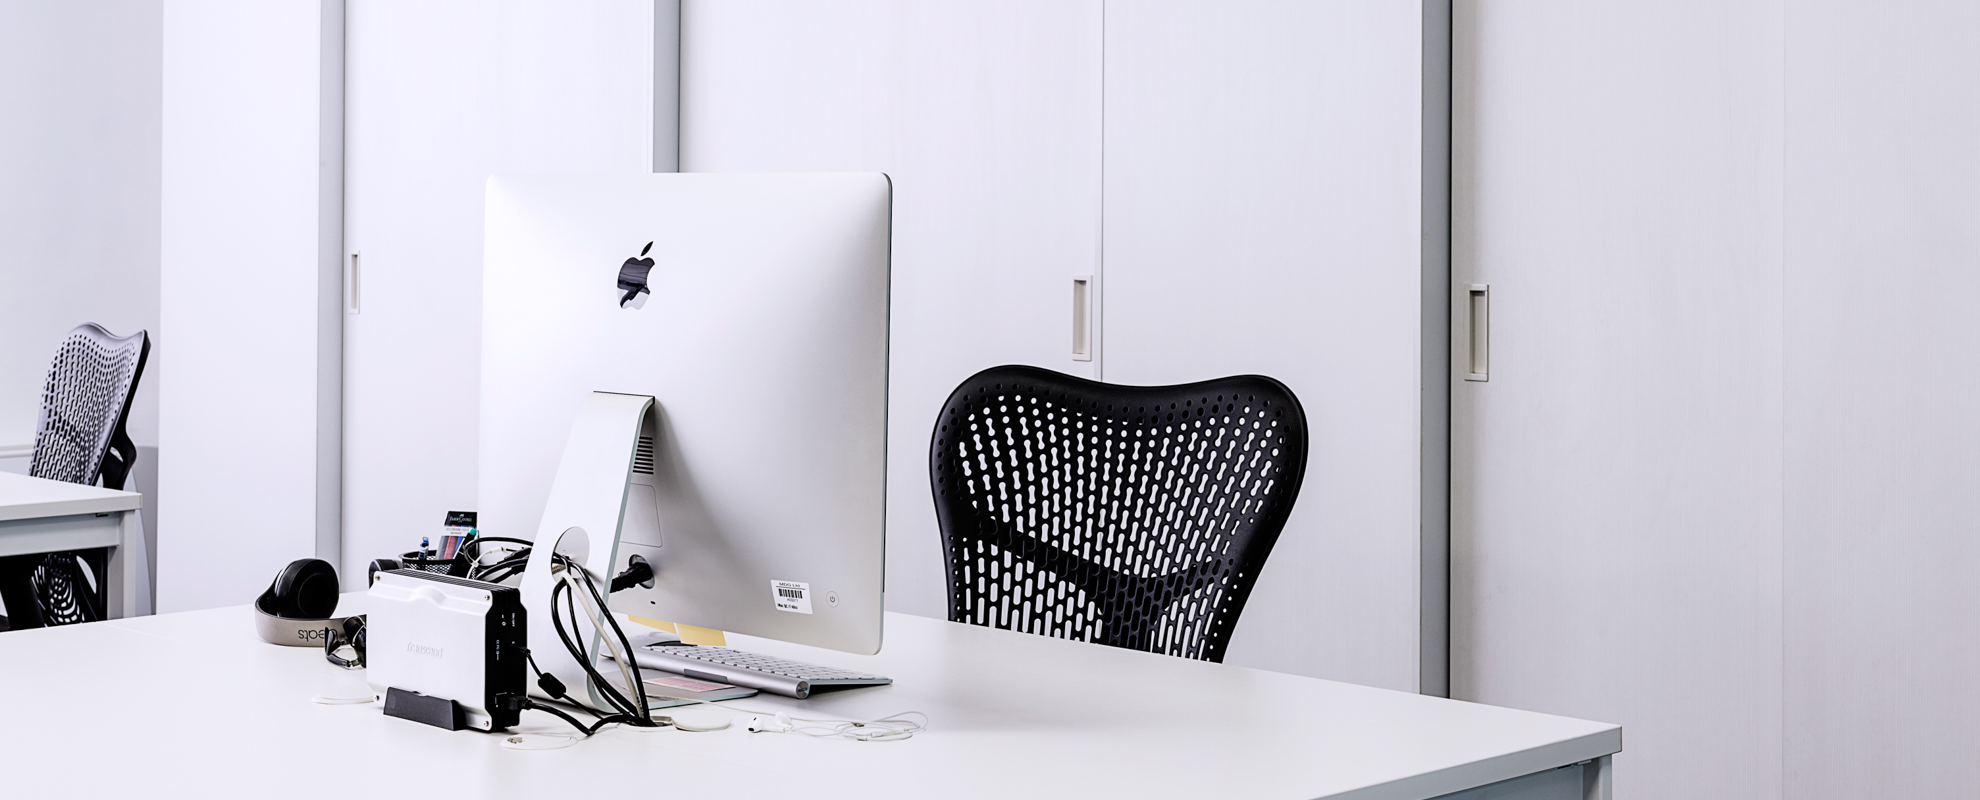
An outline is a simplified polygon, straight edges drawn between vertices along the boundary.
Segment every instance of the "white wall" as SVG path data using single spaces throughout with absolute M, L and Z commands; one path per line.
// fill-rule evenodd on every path
M 890 364 L 887 600 L 889 609 L 946 619 L 944 565 L 927 472 L 929 440 L 940 405 L 965 377 L 991 365 L 1026 363 L 1089 376 L 1096 364 L 1071 360 L 1071 276 L 1098 271 L 1100 173 L 1100 4 L 1053 2 L 933 4 L 901 0 L 852 2 L 689 2 L 683 15 L 682 171 L 878 171 L 890 174 L 894 189 L 892 316 Z
M 318 553 L 319 481 L 325 471 L 318 440 L 319 410 L 334 415 L 321 401 L 319 300 L 324 300 L 322 247 L 342 201 L 333 193 L 341 150 L 340 92 L 326 92 L 325 78 L 341 77 L 340 44 L 325 49 L 325 35 L 340 31 L 341 3 L 313 0 L 167 0 L 164 4 L 160 321 L 172 331 L 173 368 L 159 383 L 160 525 L 158 599 L 163 612 L 250 602 L 286 562 Z
M 1420 247 L 1421 8 L 1401 2 L 1109 3 L 1106 16 L 1106 378 L 1113 383 L 1172 384 L 1254 372 L 1283 380 L 1300 398 L 1311 428 L 1307 472 L 1296 507 L 1262 574 L 1230 646 L 1227 662 L 1409 691 L 1418 688 Z
M 502 514 L 503 503 L 476 497 L 484 184 L 489 174 L 543 172 L 649 172 L 653 167 L 654 7 L 653 0 L 356 2 L 349 8 L 348 252 L 360 254 L 358 313 L 345 316 L 345 534 L 341 572 L 347 588 L 359 587 L 368 561 L 412 550 L 423 536 L 437 538 L 448 510 L 481 510 L 484 533 L 531 538 L 538 521 L 533 514 Z
M 144 446 L 158 443 L 158 381 L 169 350 L 159 329 L 159 232 L 161 5 L 149 0 L 114 0 L 81 4 L 56 0 L 22 0 L 0 4 L 0 141 L 0 261 L 0 447 L 32 445 L 46 370 L 62 338 L 76 325 L 91 320 L 120 335 L 147 329 L 154 346 L 127 424 L 133 440 Z
M 1980 793 L 1980 693 L 1969 678 L 1980 665 L 1972 611 L 1980 597 L 1972 504 L 1980 474 L 1980 381 L 1962 366 L 1980 344 L 1968 302 L 1980 289 L 1976 138 L 1980 61 L 1969 40 L 1980 13 L 1959 3 L 1695 2 L 1631 6 L 1499 0 L 1460 3 L 1460 163 L 1458 281 L 1492 285 L 1491 381 L 1458 384 L 1454 445 L 1455 667 L 1460 698 L 1623 723 L 1627 749 L 1615 760 L 1618 797 L 1970 797 Z

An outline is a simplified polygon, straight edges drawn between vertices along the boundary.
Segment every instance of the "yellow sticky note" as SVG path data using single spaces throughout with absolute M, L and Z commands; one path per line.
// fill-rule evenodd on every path
M 724 631 L 639 617 L 631 616 L 633 622 L 667 632 L 676 633 L 685 644 L 702 646 L 727 646 Z
M 721 646 L 726 646 L 725 635 L 723 631 L 704 628 L 677 623 L 676 630 L 682 641 L 690 645 Z
M 632 622 L 663 631 L 671 633 L 677 633 L 676 626 L 670 622 L 651 619 L 635 616 L 628 616 Z

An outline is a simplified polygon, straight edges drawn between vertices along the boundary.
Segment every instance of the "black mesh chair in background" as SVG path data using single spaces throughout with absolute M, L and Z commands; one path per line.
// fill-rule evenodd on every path
M 44 387 L 29 475 L 68 482 L 122 489 L 137 457 L 137 449 L 125 431 L 130 407 L 150 349 L 146 331 L 119 338 L 94 323 L 86 323 L 69 332 L 52 363 Z M 107 551 L 93 550 L 0 557 L 0 600 L 7 607 L 7 628 L 18 629 L 105 619 Z
M 931 479 L 947 562 L 951 620 L 1204 660 L 1221 662 L 1239 616 L 1297 497 L 1306 463 L 1307 431 L 1302 407 L 1285 384 L 1254 374 L 1175 386 L 1142 387 L 1105 384 L 1023 365 L 982 371 L 960 384 L 942 409 L 931 444 Z

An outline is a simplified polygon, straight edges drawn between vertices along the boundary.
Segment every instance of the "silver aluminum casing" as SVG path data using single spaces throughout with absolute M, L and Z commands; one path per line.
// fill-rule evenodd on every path
M 654 584 L 614 593 L 609 606 L 620 613 L 864 654 L 881 648 L 884 567 L 891 185 L 885 174 L 694 174 L 492 177 L 487 185 L 478 499 L 485 533 L 529 537 L 539 544 L 522 585 L 538 664 L 556 650 L 545 640 L 550 542 L 562 541 L 602 586 L 638 553 L 656 569 Z M 643 308 L 620 306 L 619 267 L 651 240 L 653 264 Z M 777 582 L 809 586 L 809 614 L 778 608 Z M 586 622 L 578 622 L 589 645 L 598 643 Z

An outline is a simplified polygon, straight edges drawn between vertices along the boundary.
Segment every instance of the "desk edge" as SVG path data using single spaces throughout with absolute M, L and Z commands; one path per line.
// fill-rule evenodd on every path
M 1427 800 L 1512 779 L 1572 765 L 1621 752 L 1621 726 L 1612 726 L 1606 729 L 1517 752 L 1325 796 L 1324 800 Z
M 15 504 L 0 505 L 0 522 L 101 514 L 140 510 L 143 495 L 132 492 L 120 492 L 115 495 Z

